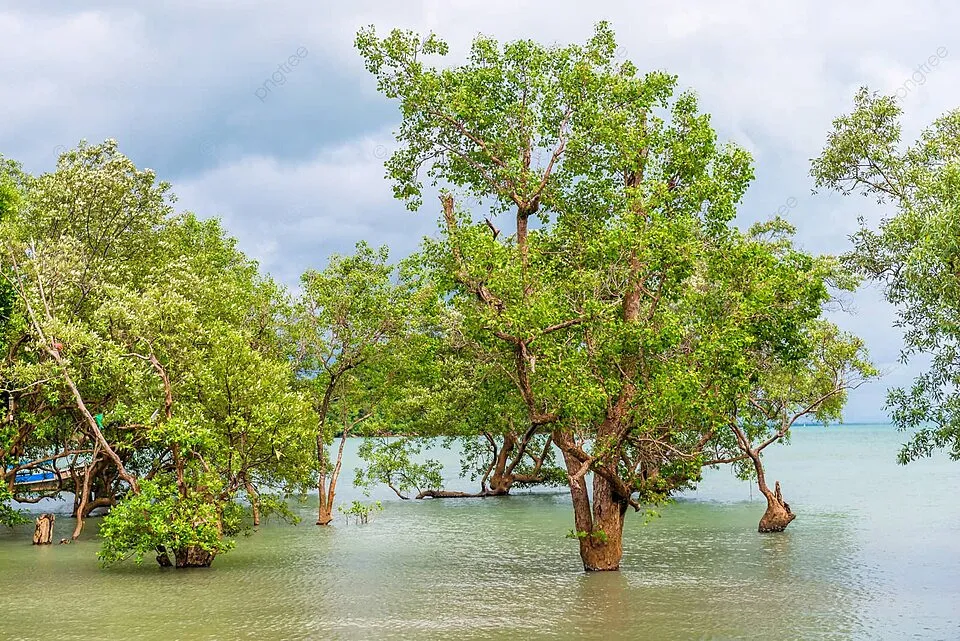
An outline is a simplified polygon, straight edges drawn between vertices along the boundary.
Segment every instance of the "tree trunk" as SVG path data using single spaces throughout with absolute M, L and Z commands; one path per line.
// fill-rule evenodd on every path
M 316 525 L 321 526 L 328 526 L 332 521 L 332 505 L 327 502 L 327 463 L 325 451 L 325 445 L 323 441 L 322 431 L 318 431 L 317 438 L 317 456 L 319 468 L 318 479 L 318 495 L 319 499 L 318 518 Z
M 187 546 L 187 547 L 174 550 L 176 568 L 210 567 L 215 557 L 215 553 L 210 552 L 197 546 Z
M 321 492 L 321 503 L 319 508 L 318 519 L 315 525 L 322 526 L 327 526 L 331 524 L 333 520 L 332 511 L 332 505 L 327 504 L 322 489 Z
M 580 555 L 585 571 L 615 571 L 619 569 L 622 553 L 622 536 L 624 516 L 626 512 L 627 503 L 617 500 L 608 481 L 595 474 L 593 478 L 593 494 L 592 509 L 585 479 L 586 470 L 580 460 L 567 451 L 563 450 L 564 459 L 568 472 L 569 488 L 574 509 L 575 525 L 575 533 L 579 541 Z M 555 437 L 554 440 L 560 444 L 564 441 Z
M 499 496 L 508 495 L 513 484 L 514 480 L 512 475 L 498 472 L 492 475 L 489 480 L 488 490 L 485 495 L 494 496 Z
M 35 526 L 35 531 L 33 537 L 33 545 L 41 545 L 52 544 L 55 518 L 54 514 L 42 514 L 36 519 Z
M 156 559 L 159 565 L 164 568 L 173 566 L 169 558 L 166 548 L 162 545 L 158 545 L 156 548 L 157 554 Z
M 616 499 L 612 487 L 608 481 L 595 474 L 593 480 L 593 502 L 592 510 L 593 530 L 588 536 L 580 538 L 580 551 L 585 571 L 615 571 L 619 569 L 623 551 L 622 538 L 624 518 L 628 503 Z
M 326 467 L 327 463 L 325 459 L 322 438 L 319 434 L 317 442 L 321 469 L 318 480 L 319 507 L 317 525 L 322 526 L 328 526 L 333 520 L 333 509 L 336 487 L 340 473 L 347 434 L 345 429 L 341 435 L 336 461 L 333 468 L 328 477 Z
M 775 482 L 775 490 L 771 491 L 765 480 L 765 472 L 760 455 L 761 448 L 752 447 L 744 432 L 736 425 L 731 426 L 740 448 L 753 462 L 757 478 L 758 487 L 767 500 L 767 508 L 758 526 L 758 532 L 762 533 L 777 532 L 782 532 L 796 517 L 782 497 L 779 481 Z M 768 444 L 773 441 L 767 441 Z
M 779 481 L 775 483 L 775 490 L 772 494 L 765 485 L 763 489 L 767 489 L 764 493 L 767 499 L 767 508 L 765 513 L 760 521 L 758 529 L 759 533 L 782 532 L 797 517 L 791 510 L 789 504 L 784 501 L 782 497 Z
M 78 491 L 75 484 L 74 490 L 80 496 L 80 500 L 76 510 L 76 525 L 72 535 L 72 540 L 77 540 L 82 532 L 84 522 L 84 518 L 88 515 L 87 506 L 91 493 L 90 487 L 91 481 L 97 461 L 99 445 L 95 445 L 93 458 L 89 466 L 85 466 L 82 486 Z

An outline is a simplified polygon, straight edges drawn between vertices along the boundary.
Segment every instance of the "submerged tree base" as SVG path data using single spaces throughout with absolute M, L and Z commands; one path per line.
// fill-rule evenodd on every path
M 176 568 L 189 568 L 210 567 L 216 555 L 214 552 L 211 552 L 197 546 L 189 546 L 174 551 L 175 561 Z
M 783 532 L 792 521 L 796 518 L 796 514 L 792 513 L 789 504 L 783 500 L 779 482 L 776 482 L 774 496 L 767 495 L 768 504 L 767 509 L 759 524 L 758 532 L 762 533 Z
M 187 568 L 203 568 L 210 567 L 216 555 L 216 553 L 204 549 L 198 546 L 188 546 L 173 551 L 175 561 L 175 567 L 180 569 Z M 156 548 L 157 553 L 156 560 L 161 567 L 173 567 L 174 563 L 171 563 L 167 549 L 161 545 Z
M 618 571 L 620 568 L 620 563 L 622 556 L 622 546 L 618 541 L 617 543 L 609 542 L 606 544 L 594 544 L 582 542 L 580 550 L 585 572 L 595 572 Z

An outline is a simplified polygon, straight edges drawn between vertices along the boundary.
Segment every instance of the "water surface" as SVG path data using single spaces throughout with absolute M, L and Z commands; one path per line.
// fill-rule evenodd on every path
M 755 528 L 765 506 L 754 488 L 733 478 L 727 469 L 707 473 L 701 486 L 650 519 L 630 513 L 621 573 L 583 574 L 574 542 L 563 537 L 573 527 L 569 499 L 564 493 L 540 493 L 485 499 L 403 502 L 378 493 L 386 508 L 371 524 L 360 526 L 338 520 L 333 528 L 316 528 L 313 505 L 302 506 L 303 523 L 297 526 L 269 523 L 240 541 L 209 570 L 163 571 L 150 562 L 98 568 L 94 526 L 75 545 L 30 546 L 30 527 L 0 531 L 0 639 L 18 640 L 439 639 L 960 639 L 960 503 L 953 491 L 960 485 L 960 464 L 938 458 L 901 467 L 894 462 L 901 436 L 886 425 L 797 429 L 791 445 L 774 449 L 767 458 L 768 477 L 781 480 L 785 496 L 799 516 L 784 534 L 759 535 Z M 350 444 L 339 501 L 362 497 L 350 486 L 357 442 Z M 63 516 L 56 523 L 56 537 L 69 536 L 73 521 Z M 451 476 L 460 469 L 455 457 L 446 456 Z

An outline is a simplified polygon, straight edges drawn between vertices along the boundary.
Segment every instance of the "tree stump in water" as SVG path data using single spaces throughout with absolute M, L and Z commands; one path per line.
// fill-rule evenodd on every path
M 42 514 L 36 519 L 35 526 L 35 531 L 33 537 L 33 545 L 39 545 L 52 544 L 55 516 L 52 514 Z

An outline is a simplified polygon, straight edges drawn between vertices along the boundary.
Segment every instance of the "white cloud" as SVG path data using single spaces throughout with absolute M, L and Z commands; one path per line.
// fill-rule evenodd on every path
M 395 255 L 401 255 L 414 249 L 423 235 L 435 228 L 431 216 L 408 213 L 393 197 L 390 185 L 384 178 L 384 155 L 389 135 L 385 133 L 325 149 L 313 158 L 297 164 L 270 157 L 245 157 L 219 166 L 174 186 L 181 207 L 203 214 L 220 216 L 229 230 L 237 235 L 243 247 L 269 271 L 288 283 L 294 283 L 300 272 L 309 267 L 321 268 L 332 251 L 348 251 L 359 240 L 390 244 Z

